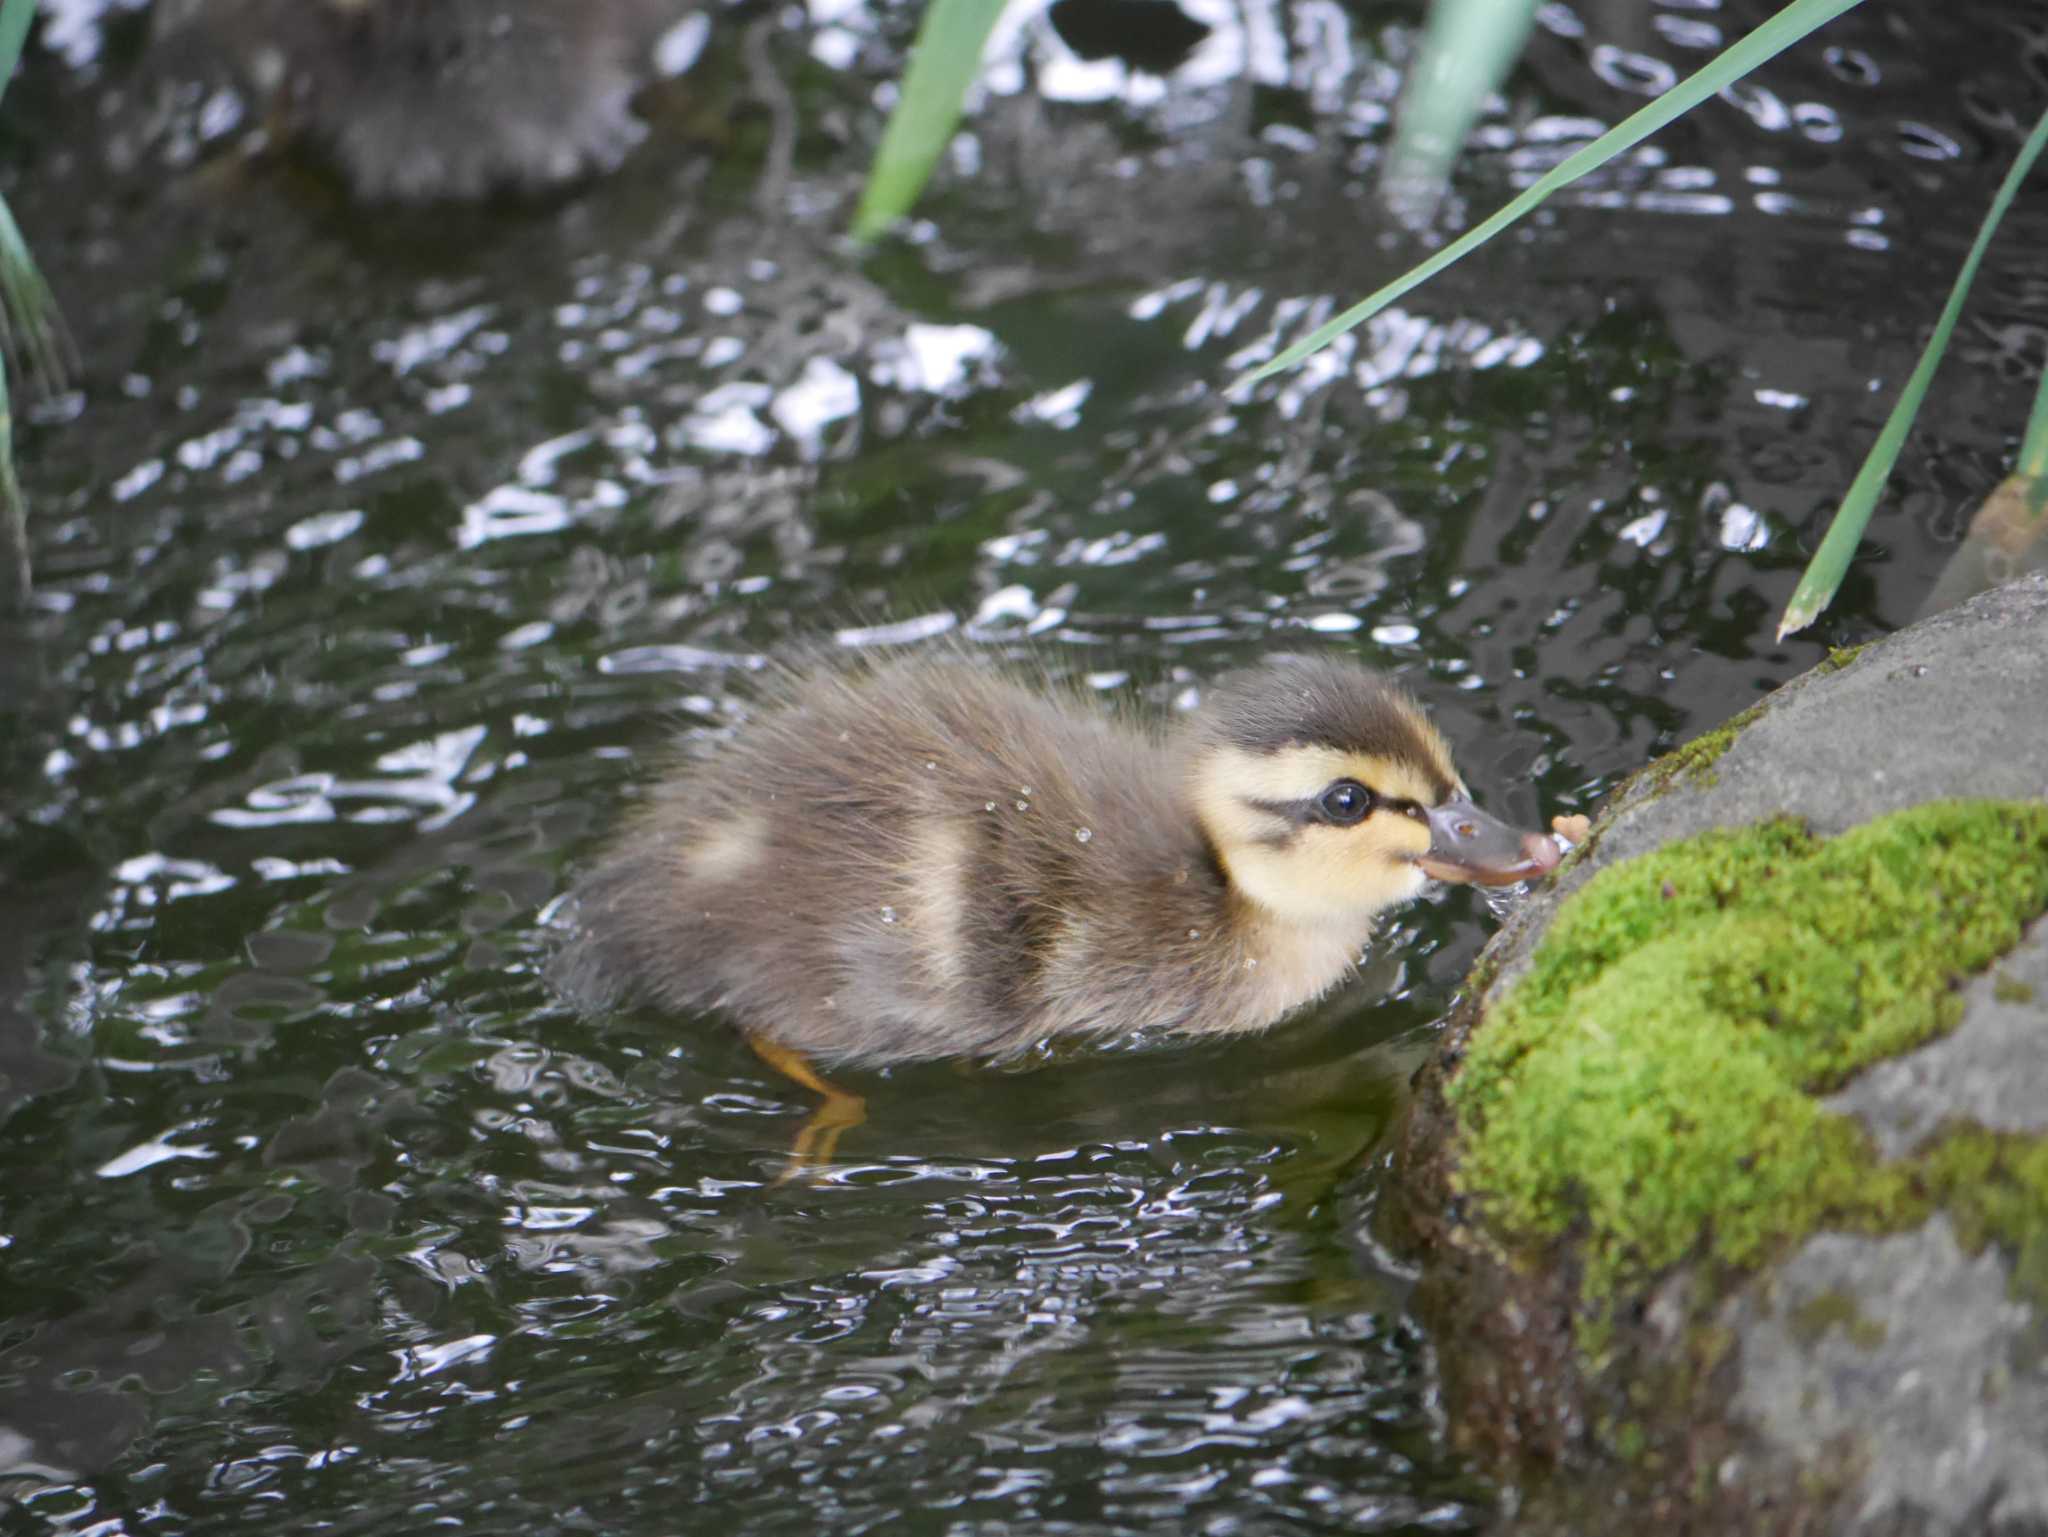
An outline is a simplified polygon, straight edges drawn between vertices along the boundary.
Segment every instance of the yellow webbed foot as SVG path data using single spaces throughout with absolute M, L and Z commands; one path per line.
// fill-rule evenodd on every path
M 750 1033 L 746 1038 L 756 1053 L 767 1063 L 794 1082 L 820 1096 L 822 1103 L 808 1118 L 792 1143 L 789 1164 L 774 1183 L 777 1187 L 830 1164 L 843 1133 L 866 1122 L 865 1099 L 825 1081 L 800 1052 Z

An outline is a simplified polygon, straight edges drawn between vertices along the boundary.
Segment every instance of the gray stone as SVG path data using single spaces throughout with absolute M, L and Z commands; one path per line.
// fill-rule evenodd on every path
M 1463 1432 L 1521 1467 L 1545 1460 L 1565 1474 L 1522 1508 L 1528 1530 L 1623 1531 L 1631 1513 L 1663 1512 L 1691 1532 L 1836 1532 L 1864 1537 L 2048 1534 L 2048 1323 L 2036 1283 L 2015 1285 L 2015 1261 L 2033 1275 L 2039 1255 L 1962 1250 L 1948 1214 L 1890 1236 L 1819 1233 L 1757 1276 L 1685 1264 L 1618 1309 L 1605 1356 L 1589 1364 L 1571 1322 L 1579 1302 L 1569 1241 L 1503 1266 L 1459 1211 L 1452 1107 L 1443 1090 L 1491 1004 L 1523 973 L 1557 909 L 1601 870 L 1701 832 L 1792 814 L 1826 836 L 1931 800 L 1962 797 L 2048 799 L 2048 574 L 2036 573 L 1815 670 L 1763 700 L 1718 753 L 1682 750 L 1612 797 L 1583 856 L 1509 915 L 1488 954 L 1495 966 L 1485 988 L 1454 1015 L 1439 1059 L 1424 1070 L 1397 1157 L 1406 1182 L 1400 1218 L 1426 1257 L 1419 1290 L 1441 1343 L 1446 1385 Z M 1971 1125 L 2006 1134 L 2048 1135 L 2048 917 L 1987 973 L 1965 984 L 1961 1020 L 1951 1033 L 1858 1075 L 1825 1102 L 1861 1120 L 1886 1158 L 1902 1158 L 1949 1125 Z M 1612 1482 L 1626 1497 L 1588 1503 L 1573 1493 Z M 1627 1424 L 1635 1444 L 1607 1439 L 1604 1423 Z M 1660 1383 L 1685 1384 L 1682 1398 L 1665 1399 Z
M 1888 1159 L 1908 1155 L 1944 1122 L 1961 1117 L 1992 1131 L 2033 1132 L 2048 1130 L 2048 921 L 2036 923 L 2021 944 L 1989 972 L 1966 985 L 1964 1018 L 1954 1031 L 1909 1054 L 1871 1068 L 1826 1102 L 1832 1109 L 1858 1115 Z
M 1499 979 L 1516 976 L 1556 909 L 1600 869 L 1711 828 L 1740 826 L 1783 814 L 1801 817 L 1821 834 L 1836 834 L 1879 815 L 1944 797 L 2048 798 L 2048 573 L 2037 573 L 1870 645 L 1844 667 L 1811 671 L 1767 697 L 1757 716 L 1703 772 L 1681 773 L 1667 785 L 1645 775 L 1604 812 L 1596 850 L 1514 913 L 1497 943 L 1509 958 Z
M 1614 830 L 1621 838 L 1608 853 L 1607 863 L 1713 826 L 1741 824 L 1785 812 L 1803 817 L 1826 835 L 1930 799 L 1949 796 L 2048 797 L 2048 574 L 2039 574 L 1873 644 L 1842 669 L 1810 672 L 1773 695 L 1763 713 L 1711 767 L 1715 782 L 1657 798 Z
M 2010 1297 L 2010 1266 L 1993 1250 L 1965 1256 L 1946 1217 L 1885 1239 L 1819 1234 L 1735 1304 L 1739 1368 L 1732 1408 L 1776 1455 L 1851 1470 L 1847 1529 L 1976 1532 L 2048 1522 L 2048 1374 L 2022 1362 L 2022 1347 L 2043 1328 L 2031 1307 Z M 1641 793 L 1604 834 L 1598 868 L 1705 830 L 1791 813 L 1827 835 L 1931 799 L 1959 796 L 2048 797 L 2048 575 L 2034 575 L 1870 646 L 1842 668 L 1811 673 L 1780 691 L 1705 771 L 1660 793 Z M 1967 985 L 1964 1018 L 1953 1033 L 1860 1075 L 1830 1102 L 1864 1121 L 1887 1156 L 1905 1155 L 1945 1121 L 1974 1121 L 1993 1131 L 2048 1129 L 2048 920 L 1990 972 Z M 1801 1309 L 1836 1310 L 1852 1322 L 1800 1330 Z
M 1847 1533 L 1912 1526 L 1944 1532 L 1998 1531 L 2048 1520 L 2048 1376 L 2039 1363 L 2033 1310 L 2011 1298 L 2009 1266 L 1990 1247 L 1972 1258 L 1959 1247 L 1947 1217 L 1938 1214 L 1916 1232 L 1881 1238 L 1818 1234 L 1736 1304 L 1740 1378 L 1733 1405 L 1774 1451 L 1807 1466 L 1837 1462 L 1857 1470 L 1858 1489 L 1844 1512 Z

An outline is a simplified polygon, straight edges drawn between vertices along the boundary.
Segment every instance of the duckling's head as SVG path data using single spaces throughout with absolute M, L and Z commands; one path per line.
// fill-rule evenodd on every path
M 1189 784 L 1194 810 L 1234 888 L 1261 908 L 1291 922 L 1354 924 L 1418 894 L 1430 879 L 1500 885 L 1535 877 L 1555 866 L 1560 854 L 1546 835 L 1520 832 L 1478 810 L 1456 770 L 1448 746 L 1418 705 L 1402 688 L 1354 664 L 1333 658 L 1289 658 L 1225 677 L 1213 687 L 1191 727 Z

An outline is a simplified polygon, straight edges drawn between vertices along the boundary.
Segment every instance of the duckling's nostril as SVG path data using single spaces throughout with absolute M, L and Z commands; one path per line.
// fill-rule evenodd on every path
M 1431 878 L 1450 881 L 1475 881 L 1487 884 L 1508 884 L 1532 878 L 1554 867 L 1559 860 L 1555 845 L 1546 835 L 1521 833 L 1460 799 L 1437 805 L 1429 816 L 1433 837 L 1430 849 L 1416 861 Z

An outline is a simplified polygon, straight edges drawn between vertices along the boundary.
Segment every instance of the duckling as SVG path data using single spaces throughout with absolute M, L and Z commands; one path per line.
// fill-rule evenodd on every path
M 829 1099 L 851 1100 L 807 1070 L 803 1060 L 865 1064 L 1017 1052 L 1042 1039 L 1151 1030 L 1214 1035 L 1263 1030 L 1351 975 L 1376 918 L 1436 880 L 1505 884 L 1544 874 L 1560 857 L 1550 837 L 1518 832 L 1475 808 L 1443 739 L 1410 695 L 1390 681 L 1339 657 L 1286 658 L 1223 677 L 1196 711 L 1173 723 L 1114 716 L 1078 687 L 1029 683 L 956 652 L 936 658 L 886 658 L 780 677 L 766 708 L 707 762 L 661 781 L 573 895 L 574 938 L 558 959 L 557 981 L 586 1007 L 635 998 L 668 1011 L 718 1010 L 742 1025 L 766 1058 Z M 839 1129 L 858 1122 L 858 1100 L 829 1110 Z
M 191 47 L 209 43 L 230 58 L 258 91 L 272 100 L 278 127 L 327 151 L 361 200 L 408 203 L 478 199 L 498 190 L 536 194 L 618 164 L 645 133 L 628 104 L 655 68 L 649 57 L 661 33 L 694 10 L 695 0 L 164 0 L 157 12 L 158 31 Z

